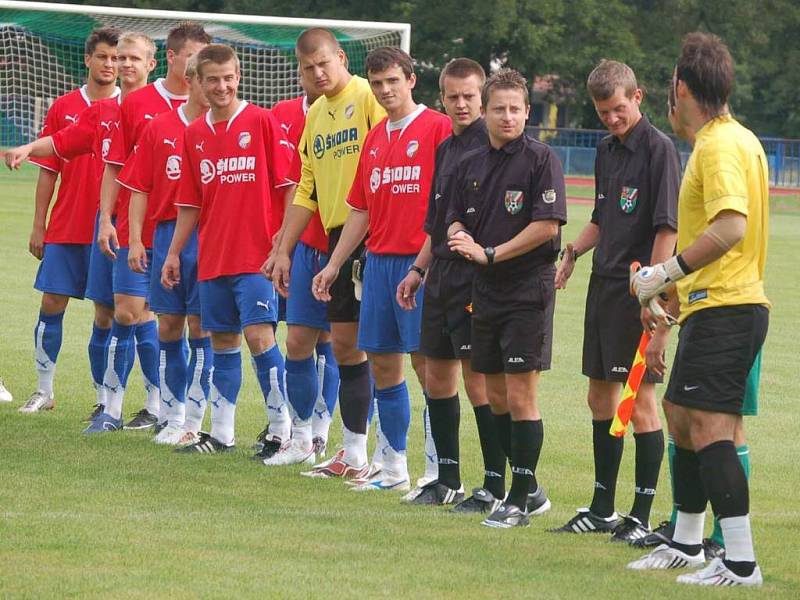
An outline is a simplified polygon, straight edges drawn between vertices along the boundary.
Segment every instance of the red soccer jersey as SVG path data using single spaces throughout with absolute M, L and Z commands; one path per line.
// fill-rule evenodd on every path
M 49 217 L 44 243 L 76 244 L 88 244 L 92 242 L 97 201 L 99 194 L 99 180 L 102 174 L 102 163 L 94 159 L 90 152 L 64 161 L 61 156 L 42 158 L 33 158 L 29 161 L 40 167 L 60 174 L 61 179 L 56 200 Z M 52 136 L 75 127 L 91 109 L 90 107 L 102 104 L 103 100 L 92 103 L 87 94 L 86 85 L 56 99 L 48 112 L 41 136 Z
M 163 79 L 159 79 L 154 82 L 127 95 L 121 106 L 119 127 L 114 134 L 105 161 L 113 164 L 124 165 L 137 143 L 147 123 L 161 113 L 171 111 L 186 102 L 188 96 L 177 96 L 167 91 L 163 83 Z M 117 220 L 116 224 L 118 240 L 121 247 L 128 247 L 128 208 L 130 197 L 130 190 L 123 188 L 118 195 L 116 207 Z
M 292 156 L 290 147 L 270 111 L 242 101 L 231 120 L 213 123 L 211 111 L 189 125 L 185 133 L 182 164 L 182 174 L 177 205 L 201 208 L 199 229 L 198 279 L 202 281 L 224 276 L 259 272 L 271 249 L 273 195 L 283 196 L 282 187 L 293 183 L 288 177 Z
M 293 181 L 299 181 L 300 177 L 301 161 L 297 147 L 305 125 L 305 118 L 308 107 L 305 95 L 290 100 L 282 101 L 274 105 L 272 112 L 279 123 L 284 134 L 293 147 L 294 154 L 290 176 Z M 328 239 L 320 219 L 319 213 L 317 210 L 302 235 L 300 240 L 307 245 L 325 253 L 328 253 Z M 285 205 L 281 204 L 281 212 Z
M 142 233 L 142 241 L 146 247 L 151 247 L 153 232 L 157 223 L 177 219 L 177 210 L 174 203 L 178 192 L 185 130 L 189 123 L 182 106 L 174 110 L 160 115 L 147 124 L 131 158 L 127 161 L 118 178 L 119 183 L 133 192 L 140 192 L 148 195 L 147 211 Z
M 450 120 L 443 114 L 420 105 L 412 114 L 401 121 L 398 128 L 392 127 L 387 118 L 373 128 L 366 137 L 355 177 L 348 198 L 348 204 L 355 210 L 369 210 L 369 236 L 366 242 L 367 249 L 376 254 L 409 255 L 418 253 L 425 241 L 423 226 L 427 209 L 429 191 L 433 179 L 436 147 L 452 133 Z

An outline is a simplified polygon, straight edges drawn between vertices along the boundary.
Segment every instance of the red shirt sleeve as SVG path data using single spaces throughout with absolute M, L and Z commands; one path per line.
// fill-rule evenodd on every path
M 120 184 L 134 191 L 148 194 L 152 191 L 153 183 L 154 160 L 152 154 L 154 143 L 153 128 L 149 123 L 141 137 L 140 143 L 136 147 L 117 178 Z
M 182 155 L 182 164 L 181 175 L 178 192 L 175 203 L 176 206 L 181 206 L 202 207 L 203 202 L 202 189 L 198 177 L 198 166 L 193 159 L 191 152 L 193 142 L 190 130 L 188 128 L 184 134 L 184 141 Z
M 94 104 L 82 113 L 77 122 L 51 135 L 53 143 L 54 150 L 59 157 L 66 160 L 70 160 L 78 156 L 89 153 L 94 152 L 94 145 L 97 135 L 98 105 Z
M 56 102 L 51 107 L 47 114 L 39 137 L 53 136 L 61 129 L 60 124 L 60 103 Z M 60 173 L 62 166 L 62 161 L 57 152 L 57 156 L 45 157 L 38 157 L 30 158 L 29 162 L 39 167 L 56 173 Z
M 266 111 L 262 123 L 265 147 L 268 151 L 268 167 L 273 187 L 274 189 L 297 183 L 291 176 L 295 152 L 293 147 L 283 134 L 278 122 L 270 112 Z
M 126 133 L 131 131 L 130 128 L 132 127 L 130 110 L 124 102 L 120 109 L 120 118 L 119 127 L 113 132 L 108 152 L 105 158 L 105 162 L 120 165 L 124 165 L 131 151 Z
M 369 181 L 364 179 L 366 168 L 366 157 L 370 154 L 362 150 L 359 160 L 354 178 L 348 195 L 347 204 L 353 208 L 359 210 L 368 210 L 368 206 L 366 186 L 369 185 Z M 365 142 L 365 147 L 367 146 L 368 138 Z

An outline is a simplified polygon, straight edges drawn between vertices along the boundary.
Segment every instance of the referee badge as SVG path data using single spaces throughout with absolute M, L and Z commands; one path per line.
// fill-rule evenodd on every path
M 523 192 L 518 190 L 507 190 L 505 193 L 504 204 L 508 213 L 512 215 L 519 213 L 523 206 Z
M 637 206 L 639 193 L 638 188 L 633 187 L 623 186 L 620 193 L 619 204 L 622 211 L 627 214 L 631 214 Z

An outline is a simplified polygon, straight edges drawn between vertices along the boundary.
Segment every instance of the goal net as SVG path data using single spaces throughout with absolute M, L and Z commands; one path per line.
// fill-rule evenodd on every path
M 57 97 L 84 84 L 86 71 L 83 52 L 85 39 L 94 28 L 111 25 L 127 30 L 143 31 L 154 39 L 158 48 L 158 64 L 151 78 L 163 76 L 166 70 L 165 41 L 168 32 L 176 23 L 186 20 L 200 21 L 216 43 L 230 44 L 240 56 L 242 75 L 240 97 L 267 108 L 277 102 L 300 94 L 294 50 L 295 40 L 301 31 L 311 26 L 323 26 L 332 30 L 347 54 L 351 72 L 363 75 L 365 57 L 370 50 L 382 46 L 398 46 L 408 50 L 410 26 L 405 24 L 194 13 L 10 1 L 0 0 L 0 146 L 13 146 L 28 142 L 36 137 L 48 108 Z

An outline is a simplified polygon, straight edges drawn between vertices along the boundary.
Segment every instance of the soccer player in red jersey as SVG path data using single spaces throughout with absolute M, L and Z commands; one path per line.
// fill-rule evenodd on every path
M 197 54 L 197 68 L 202 88 L 211 108 L 206 116 L 193 122 L 186 130 L 183 150 L 181 184 L 177 201 L 178 217 L 174 236 L 162 270 L 162 284 L 171 288 L 181 282 L 180 253 L 199 221 L 198 273 L 202 328 L 211 332 L 214 361 L 210 398 L 212 427 L 210 434 L 203 433 L 197 443 L 180 449 L 187 452 L 213 453 L 231 449 L 234 445 L 235 406 L 242 379 L 240 346 L 242 331 L 252 354 L 254 367 L 266 402 L 270 402 L 276 394 L 283 395 L 284 361 L 275 341 L 273 325 L 277 322 L 277 305 L 273 285 L 259 272 L 271 249 L 270 223 L 274 194 L 292 193 L 293 183 L 288 178 L 293 152 L 271 113 L 237 98 L 240 74 L 238 57 L 229 46 L 211 44 Z
M 182 282 L 173 289 L 165 289 L 160 282 L 161 269 L 174 233 L 177 211 L 175 204 L 180 180 L 184 133 L 189 124 L 208 110 L 208 103 L 199 85 L 194 56 L 186 66 L 186 78 L 190 86 L 187 103 L 170 112 L 161 114 L 147 124 L 134 153 L 121 172 L 118 182 L 132 192 L 129 208 L 129 239 L 128 266 L 135 273 L 150 274 L 149 305 L 158 316 L 159 329 L 161 414 L 167 424 L 154 439 L 157 443 L 186 445 L 197 441 L 204 414 L 212 366 L 210 336 L 200 328 L 199 291 L 197 287 L 197 232 L 193 233 L 181 254 Z M 188 365 L 184 351 L 184 331 L 188 321 L 190 354 Z M 148 232 L 152 232 L 152 253 L 148 252 L 143 241 Z
M 84 62 L 88 70 L 87 84 L 56 99 L 47 114 L 40 140 L 9 151 L 6 155 L 6 162 L 19 164 L 30 155 L 32 163 L 41 167 L 36 189 L 36 201 L 33 226 L 28 249 L 41 262 L 34 287 L 42 292 L 40 312 L 35 329 L 35 358 L 38 375 L 38 387 L 19 411 L 27 413 L 54 408 L 53 383 L 57 357 L 61 347 L 63 317 L 70 297 L 85 298 L 97 194 L 93 183 L 99 176 L 98 163 L 88 154 L 69 161 L 63 160 L 53 154 L 50 136 L 76 123 L 91 106 L 105 99 L 118 96 L 119 90 L 115 84 L 117 76 L 117 42 L 120 32 L 116 27 L 94 29 L 85 42 Z M 90 364 L 96 347 L 102 348 L 111 320 L 111 310 L 105 307 L 97 307 L 94 330 L 89 346 Z M 57 199 L 47 223 L 47 213 L 59 175 L 61 179 Z
M 352 488 L 356 490 L 406 490 L 410 488 L 406 454 L 407 433 L 410 421 L 410 399 L 403 372 L 404 354 L 410 353 L 419 378 L 423 382 L 424 359 L 418 354 L 422 298 L 414 310 L 403 310 L 395 300 L 396 288 L 410 270 L 419 269 L 413 263 L 426 238 L 423 228 L 433 174 L 436 148 L 451 132 L 450 120 L 442 114 L 415 102 L 411 94 L 416 82 L 411 58 L 400 49 L 387 47 L 373 50 L 366 59 L 367 78 L 378 101 L 387 112 L 387 117 L 367 135 L 348 199 L 351 211 L 347 218 L 341 238 L 327 265 L 313 280 L 312 289 L 319 300 L 330 300 L 330 287 L 345 259 L 369 233 L 366 243 L 368 253 L 363 278 L 358 347 L 367 352 L 375 382 L 375 390 L 382 430 L 388 442 L 383 459 L 382 470 L 369 480 Z
M 134 338 L 147 392 L 146 406 L 124 425 L 129 429 L 148 429 L 158 424 L 159 405 L 158 338 L 155 316 L 148 308 L 149 277 L 145 274 L 135 273 L 128 267 L 128 207 L 130 191 L 120 186 L 116 179 L 137 143 L 146 124 L 160 113 L 171 111 L 185 102 L 188 89 L 185 77 L 186 61 L 211 40 L 200 24 L 185 22 L 172 29 L 167 36 L 167 76 L 127 96 L 121 107 L 119 126 L 114 133 L 105 160 L 106 166 L 101 187 L 100 215 L 98 241 L 104 253 L 115 259 L 113 270 L 114 318 L 108 352 L 104 384 L 109 391 L 104 410 L 109 423 L 121 420 L 125 388 L 132 365 L 130 349 L 134 347 Z M 152 244 L 152 230 L 148 227 L 144 232 L 143 242 L 148 249 Z M 117 226 L 110 220 L 116 208 Z

